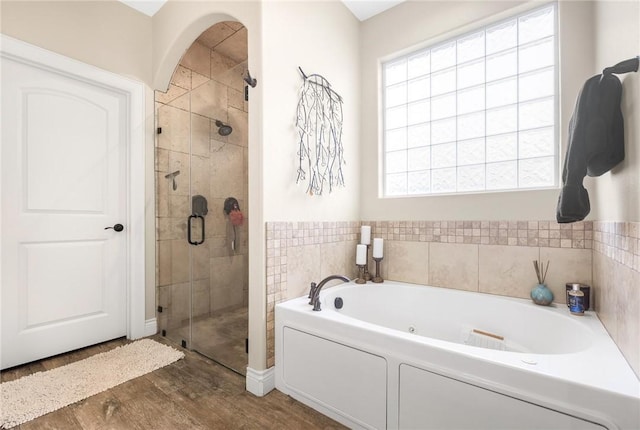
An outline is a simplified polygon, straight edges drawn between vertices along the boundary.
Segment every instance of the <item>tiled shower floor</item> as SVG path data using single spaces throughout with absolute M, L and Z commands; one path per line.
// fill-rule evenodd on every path
M 188 347 L 245 376 L 248 362 L 245 343 L 248 336 L 248 318 L 247 307 L 239 307 L 233 309 L 222 311 L 207 317 L 201 317 L 194 320 L 192 330 L 192 340 Z M 174 331 L 173 336 L 170 332 L 167 337 L 174 338 L 188 339 L 188 325 Z

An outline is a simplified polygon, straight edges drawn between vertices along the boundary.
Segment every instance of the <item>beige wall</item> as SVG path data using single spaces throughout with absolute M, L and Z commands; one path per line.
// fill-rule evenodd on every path
M 630 73 L 618 76 L 623 83 L 622 111 L 624 116 L 625 134 L 625 160 L 613 169 L 596 180 L 596 191 L 592 204 L 597 219 L 611 221 L 640 221 L 640 73 Z M 627 59 L 640 55 L 640 1 L 602 1 L 594 3 L 595 12 L 594 31 L 597 35 L 596 42 L 593 47 L 595 52 L 595 62 L 591 74 L 601 73 L 602 69 Z
M 262 81 L 265 85 L 263 118 L 265 147 L 264 164 L 269 169 L 264 178 L 265 199 L 264 203 L 265 221 L 310 221 L 357 220 L 359 215 L 359 110 L 358 22 L 341 2 L 287 2 L 273 1 L 263 3 L 263 42 L 264 52 Z M 297 168 L 297 132 L 295 128 L 295 116 L 302 79 L 298 69 L 299 65 L 306 74 L 319 74 L 328 79 L 335 91 L 343 97 L 344 126 L 343 133 L 344 157 L 347 163 L 343 168 L 346 186 L 320 196 L 310 196 L 306 193 L 307 183 L 295 184 Z
M 379 105 L 378 88 L 379 62 L 404 50 L 415 49 L 470 30 L 488 21 L 493 21 L 501 16 L 507 17 L 524 8 L 530 8 L 540 3 L 532 3 L 497 1 L 470 2 L 406 2 L 362 23 L 361 30 L 361 139 L 362 143 L 361 164 L 369 167 L 361 169 L 360 215 L 364 219 L 393 220 L 436 220 L 440 219 L 455 220 L 481 219 L 486 220 L 554 219 L 558 190 L 512 192 L 387 199 L 378 198 L 379 180 Z M 564 159 L 567 126 L 580 84 L 591 72 L 593 43 L 592 6 L 590 2 L 567 2 L 560 2 L 559 10 L 560 30 L 559 39 L 560 61 L 560 139 L 562 143 L 561 155 Z
M 149 84 L 151 80 L 151 51 L 152 19 L 119 2 L 111 1 L 9 1 L 3 0 L 0 4 L 1 12 L 0 28 L 2 33 L 35 45 L 124 76 L 131 77 Z

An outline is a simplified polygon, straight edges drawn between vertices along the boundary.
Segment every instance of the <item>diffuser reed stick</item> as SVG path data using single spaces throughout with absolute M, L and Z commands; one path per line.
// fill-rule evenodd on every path
M 534 260 L 533 263 L 536 274 L 538 281 L 539 284 L 544 284 L 545 279 L 547 274 L 550 263 L 548 260 L 545 267 L 545 262 Z

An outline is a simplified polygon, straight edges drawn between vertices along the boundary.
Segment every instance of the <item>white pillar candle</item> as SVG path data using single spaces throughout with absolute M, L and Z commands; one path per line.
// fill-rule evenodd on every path
M 356 253 L 356 264 L 359 265 L 365 265 L 366 263 L 366 245 L 362 244 L 358 244 L 357 246 Z
M 374 238 L 373 241 L 373 249 L 372 254 L 373 258 L 383 258 L 383 239 L 381 238 Z
M 361 238 L 360 243 L 365 245 L 369 245 L 371 242 L 371 226 L 361 226 Z

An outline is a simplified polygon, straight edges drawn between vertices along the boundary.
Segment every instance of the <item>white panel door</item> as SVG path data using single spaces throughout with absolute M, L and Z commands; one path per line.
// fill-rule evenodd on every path
M 1 63 L 2 107 L 2 234 L 1 368 L 6 368 L 114 338 L 127 335 L 127 228 L 126 224 L 127 178 L 127 101 L 125 93 L 39 66 L 3 58 Z M 104 228 L 124 223 L 124 232 Z

